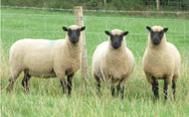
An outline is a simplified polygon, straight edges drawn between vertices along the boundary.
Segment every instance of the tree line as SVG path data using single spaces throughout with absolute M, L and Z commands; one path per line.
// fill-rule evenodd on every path
M 1 0 L 1 4 L 3 5 L 14 6 L 36 7 L 55 8 L 59 8 L 70 9 L 74 7 L 75 6 L 81 5 L 86 9 L 100 10 L 98 9 L 113 10 L 156 10 L 157 4 L 157 0 Z M 159 2 L 160 11 L 161 10 L 189 10 L 189 0 L 158 0 Z

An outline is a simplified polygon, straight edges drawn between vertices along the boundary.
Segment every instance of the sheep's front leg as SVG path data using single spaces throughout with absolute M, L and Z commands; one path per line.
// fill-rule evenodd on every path
M 122 100 L 124 97 L 124 92 L 125 88 L 123 84 L 120 89 L 121 97 Z
M 156 99 L 160 98 L 159 97 L 159 87 L 158 84 L 159 86 L 157 79 L 154 77 L 152 77 L 152 90 Z
M 62 89 L 64 95 L 67 91 L 67 82 L 65 78 L 65 72 L 61 72 L 66 70 L 59 68 L 58 68 L 53 70 L 55 71 L 57 77 L 60 79 L 60 82 Z
M 164 97 L 166 101 L 167 99 L 168 90 L 167 92 L 168 89 L 168 83 L 167 79 L 164 79 Z
M 119 95 L 121 89 L 120 82 L 117 86 L 117 95 Z
M 111 93 L 114 98 L 115 96 L 115 87 L 112 83 L 111 88 Z
M 24 77 L 22 81 L 22 85 L 26 93 L 30 92 L 29 91 L 29 81 L 31 77 L 27 72 L 24 72 Z
M 176 99 L 175 92 L 176 94 L 176 80 L 174 78 L 172 81 L 172 86 L 173 98 Z
M 119 84 L 117 86 L 117 94 L 121 96 L 121 99 L 125 98 L 124 97 L 124 93 L 125 89 L 124 82 L 122 79 Z
M 63 93 L 64 95 L 67 91 L 67 87 L 66 86 L 67 84 L 65 79 L 64 78 L 60 80 L 60 81 L 62 88 Z
M 68 75 L 67 78 L 67 83 L 68 95 L 71 95 L 72 87 L 72 81 L 74 74 L 70 74 L 72 75 Z
M 111 80 L 111 94 L 114 98 L 116 95 L 116 86 L 115 82 L 116 82 L 115 78 L 112 77 L 114 76 L 109 75 L 109 76 Z M 117 92 L 118 92 L 118 91 L 117 90 Z

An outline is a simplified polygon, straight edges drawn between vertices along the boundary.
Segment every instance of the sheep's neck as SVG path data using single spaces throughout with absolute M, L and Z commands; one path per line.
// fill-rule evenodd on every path
M 148 48 L 155 50 L 160 50 L 165 48 L 166 46 L 166 39 L 162 39 L 161 43 L 158 45 L 153 45 L 151 41 L 149 41 L 148 46 Z
M 69 40 L 65 41 L 68 43 L 66 44 L 69 51 L 70 56 L 75 57 L 77 57 L 80 53 L 81 47 L 80 46 L 80 42 L 76 43 L 78 44 L 72 44 Z
M 115 62 L 122 61 L 126 56 L 127 55 L 123 53 L 126 53 L 126 50 L 124 46 L 122 46 L 118 49 L 112 49 L 114 48 L 110 49 L 109 50 L 109 51 L 106 56 L 108 57 L 106 57 L 109 61 L 113 62 L 114 60 Z

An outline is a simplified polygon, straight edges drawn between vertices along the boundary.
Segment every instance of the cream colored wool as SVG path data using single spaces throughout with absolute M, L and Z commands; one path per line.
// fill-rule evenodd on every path
M 71 44 L 71 43 L 68 38 L 68 35 L 66 35 L 65 39 L 56 40 L 56 41 L 41 39 L 25 39 L 19 40 L 13 44 L 10 50 L 10 58 L 9 56 L 10 68 L 11 76 L 12 78 L 16 78 L 22 71 L 27 70 L 31 76 L 37 76 L 46 78 L 50 77 L 54 77 L 56 76 L 62 79 L 64 78 L 66 70 L 67 70 L 68 74 L 70 74 L 76 72 L 80 67 L 80 53 L 81 48 L 80 46 L 80 42 L 79 42 L 75 45 Z M 75 29 L 80 28 L 76 25 L 73 25 L 68 28 Z M 81 40 L 80 38 L 79 41 Z
M 120 48 L 116 49 L 113 49 L 110 43 L 110 38 L 109 40 L 104 42 L 97 46 L 97 47 L 93 55 L 92 66 L 92 71 L 93 75 L 96 75 L 104 80 L 108 80 L 112 82 L 117 84 L 118 83 L 121 81 L 122 82 L 121 84 L 123 85 L 125 81 L 129 76 L 132 72 L 134 67 L 134 58 L 132 52 L 126 47 L 125 43 L 125 39 L 123 39 L 122 43 Z M 118 35 L 124 32 L 118 29 L 115 29 L 110 32 L 114 35 L 116 34 Z M 113 78 L 115 79 L 112 79 Z
M 157 78 L 167 78 L 168 83 L 169 83 L 173 80 L 171 79 L 177 79 L 179 76 L 180 71 L 181 59 L 179 52 L 176 47 L 172 44 L 168 42 L 167 42 L 165 33 L 160 43 L 160 45 L 156 46 L 153 45 L 150 38 L 150 32 L 148 35 L 148 42 L 143 58 L 143 68 L 146 75 L 147 79 L 151 84 L 152 82 L 152 81 L 151 77 L 153 76 Z M 152 29 L 154 31 L 159 31 L 163 30 L 163 27 L 159 26 L 153 26 Z

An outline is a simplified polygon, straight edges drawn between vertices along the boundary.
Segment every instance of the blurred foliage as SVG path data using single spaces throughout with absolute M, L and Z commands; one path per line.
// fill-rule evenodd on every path
M 37 7 L 57 8 L 71 9 L 74 6 L 81 5 L 85 7 L 86 9 L 90 9 L 97 10 L 102 9 L 121 10 L 155 10 L 156 8 L 156 0 L 1 0 L 1 4 L 3 5 L 18 6 Z M 160 0 L 160 6 L 161 10 L 189 10 L 189 0 Z

